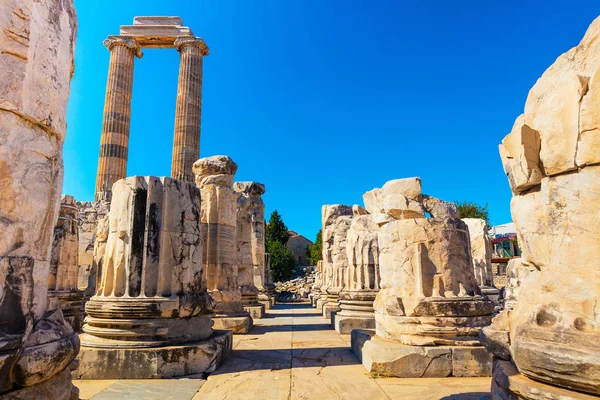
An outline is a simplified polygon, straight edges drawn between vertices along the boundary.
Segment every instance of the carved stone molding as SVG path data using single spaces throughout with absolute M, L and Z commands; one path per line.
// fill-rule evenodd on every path
M 209 56 L 209 49 L 208 47 L 202 38 L 192 36 L 190 37 L 180 37 L 175 40 L 174 44 L 179 52 L 184 47 L 191 46 L 198 47 L 201 51 L 203 56 Z
M 133 37 L 125 36 L 110 36 L 102 42 L 106 48 L 110 51 L 115 46 L 123 46 L 128 48 L 132 50 L 135 56 L 139 58 L 143 58 L 143 54 L 141 51 L 141 47 Z

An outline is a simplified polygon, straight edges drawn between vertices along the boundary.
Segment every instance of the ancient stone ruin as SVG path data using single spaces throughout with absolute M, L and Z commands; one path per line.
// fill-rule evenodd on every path
M 376 331 L 354 330 L 352 334 L 352 347 L 369 372 L 388 376 L 407 377 L 482 376 L 489 375 L 491 364 L 486 350 L 479 343 L 478 336 L 482 327 L 489 325 L 495 305 L 482 294 L 474 275 L 468 227 L 458 216 L 455 205 L 422 194 L 420 178 L 409 178 L 389 181 L 380 189 L 374 189 L 363 196 L 366 211 L 378 227 L 379 272 L 381 277 L 380 288 L 374 303 Z
M 599 136 L 600 116 L 600 19 L 596 19 L 586 33 L 580 44 L 559 57 L 532 88 L 526 101 L 524 114 L 518 117 L 510 134 L 505 137 L 500 146 L 500 154 L 513 194 L 511 210 L 522 252 L 521 258 L 512 262 L 509 267 L 510 292 L 507 296 L 507 308 L 495 318 L 492 326 L 484 330 L 483 342 L 495 354 L 492 390 L 493 399 L 592 399 L 600 394 L 600 329 L 599 320 L 600 270 L 594 256 L 600 246 L 600 221 L 597 209 L 600 168 Z
M 0 76 L 0 328 L 0 397 L 15 399 L 50 398 L 59 400 L 77 398 L 78 390 L 72 386 L 69 366 L 77 354 L 79 347 L 79 339 L 61 311 L 57 297 L 50 295 L 49 288 L 70 291 L 72 287 L 69 266 L 70 261 L 53 263 L 53 232 L 59 216 L 63 175 L 62 151 L 66 132 L 66 111 L 73 65 L 73 55 L 77 25 L 73 3 L 69 1 L 48 0 L 43 2 L 8 0 L 0 3 L 0 64 L 3 72 Z M 51 263 L 57 268 L 58 280 L 51 281 Z M 71 254 L 71 237 L 66 236 L 65 253 Z M 65 231 L 73 223 L 65 220 Z
M 58 220 L 52 236 L 54 236 L 50 264 L 50 273 L 48 281 L 48 295 L 57 299 L 64 316 L 76 333 L 80 330 L 83 320 L 83 291 L 78 290 L 77 283 L 79 267 L 78 262 L 78 253 L 79 247 L 77 209 L 75 199 L 71 196 L 62 195 Z
M 237 228 L 238 224 L 237 215 L 238 195 L 232 188 L 234 175 L 237 170 L 237 166 L 229 156 L 213 156 L 198 160 L 194 163 L 193 168 L 197 185 L 200 189 L 201 203 L 202 245 L 202 260 L 208 291 L 216 303 L 214 321 L 216 329 L 228 329 L 236 333 L 247 333 L 253 323 L 252 318 L 244 308 L 238 276 Z
M 213 371 L 231 349 L 231 332 L 215 332 L 212 328 L 213 300 L 209 297 L 203 277 L 201 260 L 202 250 L 199 191 L 193 184 L 169 178 L 143 177 L 131 177 L 114 183 L 109 218 L 109 231 L 95 295 L 86 304 L 86 320 L 81 337 L 82 346 L 79 356 L 80 365 L 76 373 L 79 379 L 123 379 L 164 378 Z
M 133 25 L 120 27 L 120 35 L 110 36 L 103 42 L 110 52 L 110 58 L 97 178 L 95 200 L 110 200 L 111 187 L 117 180 L 125 178 L 127 167 L 134 65 L 135 57 L 142 58 L 142 48 L 176 48 L 180 54 L 180 64 L 176 108 L 171 175 L 174 179 L 193 182 L 192 164 L 199 158 L 200 149 L 201 99 L 203 57 L 209 55 L 209 50 L 203 39 L 195 36 L 190 28 L 183 25 L 182 19 L 178 17 L 135 17 Z

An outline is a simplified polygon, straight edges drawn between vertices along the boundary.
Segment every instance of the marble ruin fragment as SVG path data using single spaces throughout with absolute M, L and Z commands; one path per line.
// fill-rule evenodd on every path
M 236 333 L 247 333 L 253 323 L 252 318 L 244 309 L 238 278 L 236 232 L 237 228 L 237 205 L 238 195 L 232 188 L 234 176 L 238 166 L 228 156 L 215 156 L 200 159 L 194 163 L 193 168 L 197 185 L 200 189 L 201 195 L 202 253 L 202 263 L 209 293 L 216 302 L 214 322 L 217 329 L 229 329 Z
M 335 329 L 341 334 L 350 334 L 353 329 L 375 329 L 375 320 L 373 303 L 380 288 L 378 233 L 378 227 L 373 218 L 366 210 L 359 206 L 353 206 L 354 215 L 350 227 L 347 232 L 346 243 L 346 249 L 348 264 L 344 288 L 340 293 L 340 310 L 335 316 Z
M 332 312 L 339 311 L 339 295 L 344 287 L 348 264 L 348 260 L 346 250 L 346 238 L 348 230 L 352 221 L 352 208 L 345 205 L 325 205 L 322 209 L 322 230 L 323 252 L 323 267 L 324 273 L 323 284 L 321 287 L 321 296 L 317 302 L 319 310 L 321 309 L 325 318 L 330 319 Z
M 264 231 L 265 227 L 264 218 L 264 206 L 261 196 L 265 190 L 264 185 L 256 182 L 236 182 L 233 188 L 238 195 L 237 204 L 237 223 L 236 236 L 238 277 L 244 309 L 254 318 L 264 318 L 265 305 L 259 302 L 259 293 L 263 296 L 262 300 L 268 300 L 264 293 L 264 258 L 265 250 Z
M 0 76 L 0 183 L 0 331 L 0 399 L 50 398 L 60 400 L 78 398 L 78 391 L 72 384 L 69 366 L 79 350 L 79 339 L 69 323 L 65 320 L 56 297 L 49 296 L 50 272 L 52 259 L 53 231 L 59 215 L 63 169 L 62 152 L 66 131 L 66 111 L 73 71 L 73 55 L 77 22 L 73 2 L 69 0 L 50 0 L 42 2 L 31 0 L 8 0 L 0 2 L 0 64 L 3 72 Z
M 209 55 L 209 50 L 203 39 L 195 36 L 190 28 L 184 26 L 180 17 L 134 17 L 134 25 L 120 27 L 120 35 L 108 37 L 103 43 L 110 52 L 110 57 L 97 177 L 95 201 L 110 199 L 112 185 L 119 179 L 125 178 L 127 167 L 134 65 L 135 58 L 142 58 L 142 48 L 176 48 L 180 54 L 180 64 L 176 108 L 171 176 L 176 179 L 190 182 L 194 181 L 192 166 L 199 156 L 200 151 L 201 98 L 203 57 Z
M 468 226 L 470 241 L 470 246 L 473 263 L 473 268 L 476 281 L 482 292 L 484 294 L 497 303 L 499 298 L 499 291 L 494 285 L 492 267 L 492 246 L 491 239 L 488 233 L 489 229 L 486 220 L 475 218 L 465 218 L 461 220 Z
M 458 212 L 453 204 L 422 194 L 420 178 L 409 178 L 389 181 L 380 189 L 374 189 L 363 196 L 365 208 L 378 228 L 379 267 L 381 279 L 379 291 L 374 302 L 376 331 L 356 330 L 352 332 L 353 349 L 369 372 L 390 376 L 405 377 L 481 376 L 490 375 L 491 357 L 478 341 L 479 330 L 490 323 L 495 304 L 482 295 L 474 275 L 467 225 L 458 218 Z
M 600 219 L 597 189 L 600 185 L 600 66 L 600 17 L 589 28 L 580 44 L 559 57 L 534 85 L 527 98 L 524 114 L 518 117 L 513 128 L 500 144 L 500 154 L 512 192 L 511 210 L 522 252 L 520 260 L 514 260 L 509 269 L 510 292 L 507 296 L 507 309 L 495 318 L 492 326 L 484 330 L 483 342 L 495 355 L 492 391 L 493 399 L 589 399 L 600 394 L 600 320 L 600 268 L 594 256 L 600 246 Z
M 166 378 L 214 371 L 222 359 L 231 349 L 231 332 L 213 331 L 212 314 L 214 303 L 208 294 L 204 281 L 201 261 L 202 251 L 200 216 L 200 192 L 193 184 L 169 178 L 143 177 L 129 177 L 113 184 L 108 234 L 96 293 L 86 304 L 87 315 L 81 338 L 82 345 L 79 357 L 80 364 L 76 374 L 79 379 L 131 379 Z
M 75 200 L 72 196 L 62 195 L 60 209 L 57 223 L 54 229 L 54 236 L 51 254 L 50 269 L 48 284 L 48 295 L 57 299 L 65 319 L 69 322 L 76 333 L 80 330 L 83 320 L 83 300 L 84 292 L 77 289 L 77 276 L 79 268 L 78 261 L 78 249 L 79 251 L 77 208 Z

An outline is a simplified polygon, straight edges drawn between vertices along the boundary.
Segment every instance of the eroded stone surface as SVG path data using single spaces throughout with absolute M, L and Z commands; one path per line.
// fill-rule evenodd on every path
M 0 340 L 0 398 L 29 398 L 46 395 L 57 398 L 70 398 L 72 388 L 69 371 L 65 369 L 77 353 L 79 344 L 78 338 L 64 318 L 55 299 L 48 299 L 48 292 L 53 234 L 58 215 L 63 172 L 62 150 L 66 132 L 66 110 L 73 70 L 73 55 L 77 22 L 72 1 L 49 0 L 44 2 L 7 0 L 0 4 L 0 64 L 5 73 L 0 74 L 0 234 Z

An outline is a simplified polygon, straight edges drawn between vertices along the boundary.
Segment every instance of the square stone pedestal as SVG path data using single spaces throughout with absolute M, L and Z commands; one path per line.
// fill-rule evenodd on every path
M 374 331 L 364 330 L 353 330 L 351 334 L 351 348 L 370 374 L 377 376 L 408 378 L 433 377 L 476 377 L 491 376 L 492 368 L 492 356 L 483 346 L 410 346 L 376 336 Z
M 328 302 L 323 305 L 322 310 L 323 317 L 331 320 L 332 318 L 332 313 L 334 313 L 340 310 L 339 308 L 339 304 L 337 302 L 333 303 L 332 302 Z M 332 320 L 332 324 L 333 324 L 333 320 Z
M 530 400 L 546 399 L 551 400 L 598 400 L 598 397 L 550 385 L 530 379 L 519 373 L 515 365 L 508 361 L 495 359 L 493 367 L 493 376 L 491 390 L 493 399 L 502 400 L 519 400 L 523 399 Z
M 250 315 L 234 316 L 218 315 L 213 318 L 214 326 L 212 327 L 216 330 L 230 330 L 234 334 L 246 334 L 250 329 L 253 325 L 253 320 Z
M 213 372 L 224 360 L 232 350 L 232 333 L 228 331 L 214 331 L 213 335 L 203 341 L 188 343 L 182 345 L 148 348 L 106 348 L 82 346 L 78 355 L 79 365 L 78 369 L 73 372 L 74 379 L 92 380 L 109 379 L 149 379 L 172 378 Z
M 255 305 L 244 305 L 244 310 L 249 313 L 252 318 L 255 319 L 260 319 L 264 317 L 265 311 L 265 306 L 262 304 L 257 304 Z
M 342 315 L 343 311 L 335 313 L 334 318 L 334 327 L 337 332 L 341 334 L 350 334 L 354 329 L 371 330 L 375 330 L 376 327 L 374 314 L 370 317 L 357 316 L 347 315 Z
M 323 310 L 323 306 L 327 303 L 327 298 L 321 297 L 317 300 L 316 305 L 317 310 L 321 311 Z
M 266 300 L 258 300 L 259 303 L 263 305 L 265 310 L 270 310 L 272 307 L 271 300 L 270 298 Z

